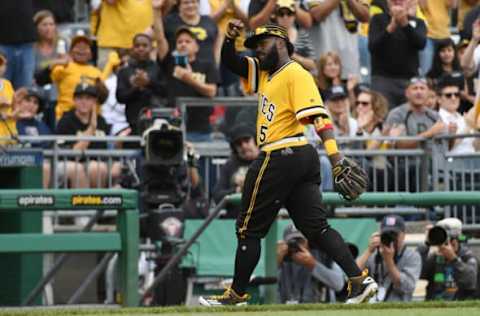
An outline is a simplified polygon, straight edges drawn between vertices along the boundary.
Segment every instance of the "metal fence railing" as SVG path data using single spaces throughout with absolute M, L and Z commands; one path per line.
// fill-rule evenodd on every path
M 454 154 L 448 150 L 447 144 L 452 137 L 437 138 L 434 143 L 417 138 L 407 138 L 411 140 L 421 140 L 420 148 L 404 150 L 396 149 L 375 150 L 355 149 L 364 147 L 357 144 L 373 139 L 391 141 L 390 137 L 376 137 L 374 138 L 340 138 L 339 142 L 345 145 L 351 143 L 343 152 L 347 155 L 355 158 L 368 171 L 371 184 L 369 188 L 370 192 L 413 192 L 434 190 L 439 191 L 469 191 L 480 190 L 480 153 Z M 48 149 L 43 150 L 45 161 L 44 176 L 48 174 L 51 188 L 70 188 L 100 187 L 108 188 L 117 185 L 121 176 L 129 170 L 135 174 L 140 151 L 133 149 L 120 149 L 115 146 L 119 143 L 132 144 L 140 148 L 141 137 L 112 137 L 38 136 L 36 137 L 19 137 L 18 141 L 23 146 L 35 145 L 40 142 L 49 143 Z M 194 147 L 200 156 L 200 167 L 203 180 L 205 194 L 209 197 L 221 173 L 221 169 L 230 155 L 230 146 L 225 140 L 206 143 L 194 143 Z M 476 206 L 453 206 L 446 209 L 446 214 L 461 218 L 466 224 L 480 227 L 480 216 Z M 76 150 L 63 148 L 62 143 L 86 140 L 92 143 L 105 142 L 107 149 Z M 324 155 L 323 151 L 319 148 L 319 155 Z M 469 135 L 480 139 L 480 135 Z
M 433 177 L 435 185 L 444 191 L 478 191 L 480 188 L 480 152 L 475 152 L 455 153 L 451 151 L 443 151 L 443 149 L 448 148 L 448 144 L 453 141 L 472 138 L 476 139 L 480 139 L 480 135 L 476 134 L 474 135 L 461 135 L 454 137 L 450 136 L 446 136 L 436 139 L 437 144 L 433 153 L 435 165 Z M 480 206 L 474 205 L 453 205 L 445 208 L 445 216 L 450 216 L 460 218 L 467 229 L 480 229 Z

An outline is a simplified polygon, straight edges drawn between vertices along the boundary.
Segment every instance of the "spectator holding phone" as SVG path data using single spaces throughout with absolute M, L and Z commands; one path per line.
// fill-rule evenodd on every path
M 158 60 L 167 78 L 167 88 L 170 106 L 175 106 L 175 97 L 214 97 L 217 92 L 218 73 L 214 63 L 200 60 L 196 57 L 199 50 L 199 44 L 196 36 L 189 27 L 180 27 L 175 34 L 175 48 L 173 52 L 169 54 L 170 48 L 163 29 L 163 25 L 160 8 L 156 8 L 154 13 L 155 17 L 154 32 L 157 42 Z M 187 131 L 187 139 L 190 141 L 210 141 L 211 128 L 209 118 L 212 111 L 212 107 L 196 107 L 194 108 L 187 108 L 187 117 L 186 121 Z

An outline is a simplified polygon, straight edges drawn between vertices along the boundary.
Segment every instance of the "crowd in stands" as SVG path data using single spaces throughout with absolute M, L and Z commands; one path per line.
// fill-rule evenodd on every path
M 472 0 L 206 0 L 89 0 L 90 25 L 86 28 L 66 32 L 73 11 L 71 2 L 20 0 L 0 3 L 0 70 L 1 136 L 13 139 L 1 143 L 10 146 L 17 135 L 140 135 L 139 115 L 144 108 L 175 107 L 177 97 L 247 96 L 239 78 L 224 67 L 220 54 L 226 26 L 230 19 L 241 20 L 250 31 L 266 23 L 275 23 L 286 28 L 295 49 L 291 57 L 312 73 L 336 128 L 337 136 L 421 136 L 427 138 L 443 135 L 475 133 L 479 126 L 479 108 L 475 103 L 480 52 L 480 1 Z M 242 109 L 217 106 L 187 108 L 185 122 L 188 142 L 206 142 L 218 139 L 232 139 L 230 134 L 237 125 L 255 126 L 255 114 Z M 80 187 L 105 185 L 103 165 L 90 162 L 81 172 L 100 181 L 71 184 Z M 372 141 L 362 145 L 364 149 L 415 148 L 420 145 L 413 141 Z M 450 142 L 450 149 L 457 153 L 471 153 L 477 150 L 477 143 L 470 138 Z M 66 142 L 62 146 L 77 149 L 107 148 L 94 142 L 81 141 L 73 144 Z M 245 55 L 255 54 L 242 45 L 248 32 L 237 41 L 237 50 Z M 385 161 L 377 160 L 371 164 L 381 173 L 387 167 Z M 24 110 L 28 102 L 38 103 L 35 109 Z M 31 146 L 49 146 L 35 143 Z

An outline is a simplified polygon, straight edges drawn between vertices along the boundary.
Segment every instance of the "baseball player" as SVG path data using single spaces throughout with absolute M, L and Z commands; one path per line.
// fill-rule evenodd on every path
M 333 134 L 332 123 L 326 111 L 313 78 L 302 66 L 290 58 L 294 49 L 284 28 L 274 25 L 260 26 L 243 44 L 256 52 L 256 58 L 238 56 L 235 51 L 235 40 L 244 27 L 240 21 L 234 20 L 229 23 L 222 49 L 222 60 L 230 70 L 242 77 L 247 90 L 258 93 L 259 100 L 257 124 L 257 142 L 261 149 L 261 154 L 250 166 L 246 176 L 242 197 L 242 209 L 237 219 L 236 228 L 238 243 L 236 254 L 233 284 L 222 295 L 199 297 L 200 304 L 209 306 L 246 304 L 250 296 L 246 292 L 250 277 L 259 260 L 261 251 L 261 240 L 267 233 L 281 206 L 286 206 L 295 225 L 309 241 L 337 262 L 349 278 L 347 303 L 363 303 L 377 291 L 377 285 L 366 270 L 362 272 L 356 264 L 345 242 L 338 232 L 328 225 L 325 212 L 322 208 L 319 188 L 320 178 L 320 166 L 317 152 L 308 142 L 303 134 L 304 124 L 313 124 L 322 141 L 333 167 L 334 182 L 337 191 L 349 200 L 357 198 L 367 187 L 367 178 L 365 172 L 353 161 L 342 156 L 338 150 Z

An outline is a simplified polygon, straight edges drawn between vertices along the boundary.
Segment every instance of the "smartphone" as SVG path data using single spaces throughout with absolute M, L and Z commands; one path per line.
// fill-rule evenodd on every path
M 175 53 L 177 54 L 173 54 L 174 59 L 174 63 L 176 66 L 185 67 L 187 66 L 188 62 L 188 57 L 189 56 L 185 55 L 179 53 Z

